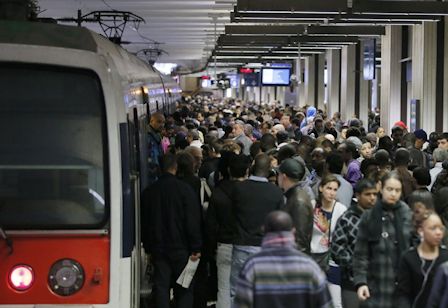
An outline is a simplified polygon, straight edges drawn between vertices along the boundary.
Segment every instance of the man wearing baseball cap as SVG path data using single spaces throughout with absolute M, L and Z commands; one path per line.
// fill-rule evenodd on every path
M 423 149 L 423 145 L 428 141 L 428 137 L 426 132 L 422 129 L 416 129 L 413 134 L 415 135 L 416 139 L 415 144 L 415 148 L 419 149 L 417 150 L 421 150 Z
M 408 129 L 408 128 L 404 122 L 402 121 L 398 121 L 394 123 L 393 127 L 397 127 L 397 126 L 402 128 L 404 131 L 404 133 L 407 133 Z
M 422 162 L 421 166 L 424 167 L 429 168 L 433 167 L 434 164 L 430 155 L 424 151 L 423 151 L 427 146 L 424 145 L 427 143 L 428 139 L 427 133 L 422 129 L 418 129 L 413 132 L 413 133 L 416 139 L 414 145 L 414 151 L 418 149 L 418 154 L 422 156 L 421 159 Z
M 286 158 L 277 169 L 278 175 L 278 185 L 284 192 L 284 196 L 286 200 L 286 204 L 283 210 L 291 215 L 295 229 L 295 236 L 298 250 L 308 254 L 310 253 L 310 245 L 313 228 L 313 209 L 310 197 L 308 195 L 299 185 L 300 180 L 304 177 L 306 167 L 297 160 L 292 158 Z

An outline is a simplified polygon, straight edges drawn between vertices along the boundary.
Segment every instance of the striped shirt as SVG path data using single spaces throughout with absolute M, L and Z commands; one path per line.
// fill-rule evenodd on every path
M 276 232 L 265 235 L 262 245 L 262 250 L 248 259 L 240 273 L 237 285 L 234 307 L 241 308 L 275 308 L 280 307 L 284 308 L 291 307 L 297 308 L 320 307 L 333 307 L 327 285 L 326 277 L 319 267 L 311 258 L 295 249 L 295 241 L 292 232 Z

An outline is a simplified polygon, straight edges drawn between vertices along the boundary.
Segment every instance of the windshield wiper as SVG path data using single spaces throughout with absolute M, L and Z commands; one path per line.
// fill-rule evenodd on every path
M 9 254 L 10 256 L 13 252 L 13 243 L 12 239 L 9 238 L 6 233 L 0 225 L 0 235 L 5 241 L 9 249 Z

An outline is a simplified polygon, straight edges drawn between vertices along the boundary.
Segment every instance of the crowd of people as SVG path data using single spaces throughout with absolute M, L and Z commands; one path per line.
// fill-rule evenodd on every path
M 142 209 L 142 237 L 145 250 L 149 252 L 154 266 L 153 283 L 153 299 L 157 308 L 169 307 L 172 299 L 176 307 L 205 308 L 210 300 L 216 301 L 216 308 L 243 307 L 383 307 L 448 307 L 448 251 L 443 247 L 448 241 L 445 231 L 448 221 L 448 132 L 433 132 L 429 134 L 420 128 L 410 133 L 404 121 L 396 121 L 389 134 L 381 127 L 378 111 L 369 113 L 369 123 L 364 123 L 355 117 L 344 122 L 338 112 L 331 116 L 312 106 L 297 107 L 277 104 L 258 104 L 236 100 L 196 97 L 183 99 L 173 115 L 153 114 L 150 118 L 148 140 L 150 179 L 152 183 L 144 193 Z M 190 288 L 183 288 L 175 282 L 189 260 L 200 261 Z

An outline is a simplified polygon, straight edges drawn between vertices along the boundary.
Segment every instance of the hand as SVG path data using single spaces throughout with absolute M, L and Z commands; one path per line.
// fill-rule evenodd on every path
M 322 233 L 326 233 L 327 232 L 329 227 L 329 223 L 330 223 L 325 216 L 322 211 L 318 210 L 317 215 L 314 215 L 314 221 L 319 229 Z
M 370 298 L 370 293 L 369 289 L 367 285 L 362 285 L 364 286 L 360 286 L 357 291 L 357 294 L 360 301 L 364 301 Z
M 199 259 L 201 257 L 201 253 L 197 252 L 199 253 L 193 253 L 190 255 L 190 259 L 191 261 L 195 261 Z

